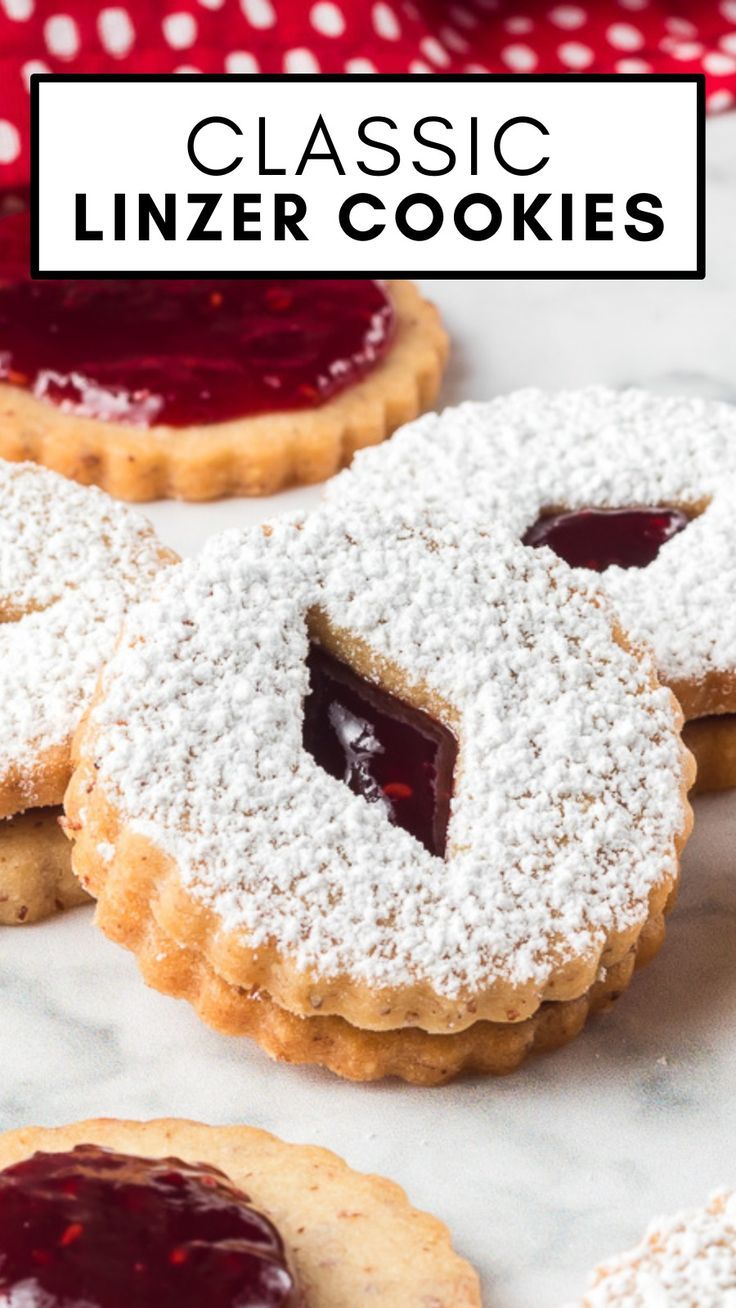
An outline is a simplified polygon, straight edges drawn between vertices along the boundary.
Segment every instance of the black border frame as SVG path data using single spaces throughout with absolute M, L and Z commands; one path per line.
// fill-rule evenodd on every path
M 433 278 L 457 280 L 702 280 L 706 274 L 705 229 L 706 192 L 705 175 L 705 75 L 692 73 L 621 74 L 611 73 L 477 74 L 473 73 L 432 74 L 433 82 L 529 82 L 543 83 L 575 80 L 585 82 L 675 82 L 696 84 L 696 130 L 696 265 L 693 271 L 677 270 L 602 270 L 527 271 L 492 270 L 477 272 L 432 271 Z M 334 82 L 402 82 L 415 80 L 416 74 L 290 74 L 100 73 L 41 73 L 31 75 L 31 276 L 36 279 L 178 279 L 197 280 L 215 277 L 239 279 L 263 279 L 275 276 L 274 272 L 255 272 L 242 270 L 197 272 L 181 271 L 151 272 L 147 270 L 116 272 L 54 270 L 41 272 L 39 268 L 38 226 L 39 174 L 39 90 L 41 82 L 178 82 L 185 81 L 202 83 L 323 81 Z M 356 280 L 375 278 L 425 277 L 426 271 L 376 270 L 371 273 L 352 273 Z M 336 279 L 342 275 L 334 272 L 279 271 L 278 275 L 305 279 Z

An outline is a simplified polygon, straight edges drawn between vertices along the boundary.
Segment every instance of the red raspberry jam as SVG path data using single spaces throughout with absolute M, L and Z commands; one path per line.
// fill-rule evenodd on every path
M 253 279 L 33 281 L 29 278 L 28 218 L 22 194 L 0 193 L 0 380 L 29 388 L 36 396 L 78 415 L 147 427 L 159 423 L 180 426 L 214 423 L 244 416 L 319 406 L 363 378 L 388 350 L 394 323 L 393 307 L 381 284 L 370 280 L 257 280 Z
M 382 807 L 388 820 L 404 828 L 433 854 L 444 857 L 457 751 L 456 739 L 444 725 L 367 681 L 314 643 L 309 654 L 310 693 L 305 700 L 303 738 L 305 747 L 323 769 L 346 784 L 354 792 Z
M 270 412 L 317 407 L 361 379 L 385 355 L 391 336 L 394 312 L 385 291 L 375 281 L 225 280 L 175 281 L 31 281 L 26 279 L 0 285 L 0 379 L 29 388 L 38 398 L 50 400 L 67 412 L 146 427 L 159 423 L 180 426 L 212 423 Z
M 602 572 L 614 565 L 624 568 L 644 568 L 655 559 L 662 545 L 688 526 L 690 519 L 683 511 L 666 506 L 620 509 L 585 509 L 542 517 L 525 533 L 523 543 L 532 546 L 546 545 L 571 566 Z
M 276 1229 L 219 1170 L 205 1165 L 191 1166 L 176 1159 L 147 1160 L 111 1152 L 92 1145 L 82 1145 L 69 1152 L 36 1155 L 0 1172 L 0 1303 L 41 1308 L 205 1308 L 303 1308 L 303 1300 L 287 1261 L 283 1243 Z

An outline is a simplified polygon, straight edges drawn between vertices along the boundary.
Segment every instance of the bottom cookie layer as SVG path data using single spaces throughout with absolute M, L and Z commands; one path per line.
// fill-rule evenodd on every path
M 687 722 L 683 729 L 683 741 L 695 757 L 697 765 L 697 777 L 691 794 L 713 792 L 736 787 L 736 714 L 729 713 L 704 717 Z
M 70 845 L 59 825 L 60 808 L 40 808 L 0 821 L 0 925 L 24 925 L 36 922 L 54 913 L 86 902 L 89 898 L 72 872 Z
M 321 1148 L 286 1143 L 269 1134 L 245 1126 L 215 1127 L 171 1119 L 146 1123 L 97 1120 L 59 1128 L 30 1128 L 0 1135 L 0 1169 L 40 1151 L 63 1151 L 85 1142 L 149 1158 L 173 1156 L 191 1163 L 207 1163 L 221 1169 L 278 1226 L 292 1255 L 307 1304 L 320 1308 L 464 1308 L 480 1308 L 481 1301 L 477 1275 L 453 1250 L 446 1227 L 437 1219 L 411 1207 L 404 1192 L 391 1181 L 354 1172 L 339 1157 Z
M 332 1016 L 303 1018 L 280 1009 L 266 994 L 252 995 L 224 981 L 197 952 L 177 944 L 150 918 L 144 923 L 106 911 L 104 901 L 99 904 L 96 918 L 107 935 L 135 951 L 145 983 L 167 994 L 188 1000 L 206 1023 L 224 1034 L 251 1037 L 276 1060 L 296 1064 L 316 1064 L 352 1081 L 369 1081 L 392 1077 L 423 1086 L 439 1085 L 465 1073 L 504 1075 L 518 1067 L 529 1054 L 553 1050 L 571 1041 L 581 1030 L 590 1014 L 609 1007 L 628 986 L 635 967 L 645 964 L 658 952 L 664 937 L 664 914 L 651 918 L 642 931 L 636 948 L 615 966 L 602 970 L 597 982 L 581 997 L 568 1001 L 544 1003 L 530 1019 L 516 1023 L 479 1022 L 456 1034 L 436 1035 L 413 1028 L 379 1032 L 357 1029 L 341 1018 Z

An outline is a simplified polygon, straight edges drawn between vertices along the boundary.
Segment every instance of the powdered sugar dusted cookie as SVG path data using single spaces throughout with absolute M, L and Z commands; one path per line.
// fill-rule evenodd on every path
M 652 1223 L 641 1243 L 628 1252 L 601 1264 L 591 1275 L 589 1288 L 581 1300 L 568 1308 L 682 1308 L 729 1308 L 736 1303 L 736 1196 L 731 1190 L 723 1190 L 713 1194 L 705 1208 L 686 1210 L 671 1217 L 658 1219 Z
M 174 557 L 161 547 L 148 524 L 100 492 L 87 490 L 34 466 L 0 463 L 0 700 L 3 706 L 3 730 L 0 739 L 0 920 L 31 921 L 70 901 L 70 872 L 59 864 L 63 847 L 55 830 L 57 812 L 38 822 L 17 820 L 17 814 L 60 806 L 69 776 L 71 737 L 91 697 L 103 661 L 112 651 L 127 607 L 148 589 L 156 573 Z
M 605 608 L 577 590 L 566 567 L 495 532 L 468 531 L 441 517 L 408 521 L 358 510 L 346 520 L 333 513 L 221 537 L 157 586 L 154 597 L 133 612 L 76 744 L 78 763 L 66 800 L 75 842 L 74 869 L 99 901 L 99 923 L 132 943 L 150 916 L 174 944 L 189 948 L 249 1002 L 256 993 L 302 1018 L 336 1016 L 365 1031 L 458 1033 L 481 1021 L 519 1023 L 533 1016 L 544 1001 L 577 1000 L 593 988 L 600 970 L 629 958 L 648 922 L 660 916 L 677 879 L 679 853 L 691 821 L 684 793 L 691 765 L 679 739 L 680 715 L 670 693 L 657 684 L 649 657 L 631 651 Z
M 48 1284 L 68 1303 L 94 1298 L 95 1303 L 108 1303 L 111 1280 L 117 1292 L 114 1302 L 207 1304 L 209 1308 L 229 1308 L 234 1303 L 263 1308 L 480 1308 L 479 1280 L 471 1267 L 453 1251 L 447 1230 L 440 1221 L 411 1207 L 402 1189 L 384 1178 L 359 1174 L 326 1149 L 286 1143 L 265 1132 L 244 1126 L 214 1127 L 169 1118 L 153 1122 L 91 1121 L 53 1129 L 29 1128 L 0 1136 L 0 1293 L 16 1290 L 40 1303 Z
M 736 613 L 731 599 L 736 582 L 736 411 L 728 405 L 687 398 L 662 398 L 634 390 L 622 392 L 596 388 L 553 394 L 523 390 L 487 404 L 467 404 L 425 418 L 403 429 L 384 450 L 360 455 L 353 469 L 331 485 L 327 495 L 340 505 L 352 500 L 440 503 L 462 521 L 502 522 L 528 545 L 546 546 L 575 567 L 576 585 L 597 585 L 611 598 L 629 635 L 653 649 L 661 678 L 675 691 L 688 720 L 708 721 L 685 736 L 703 762 L 703 785 L 714 789 L 736 781 Z

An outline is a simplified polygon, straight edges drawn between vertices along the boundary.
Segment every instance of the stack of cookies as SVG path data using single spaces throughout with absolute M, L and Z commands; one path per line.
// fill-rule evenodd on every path
M 249 1037 L 284 1062 L 316 1064 L 359 1082 L 390 1076 L 432 1086 L 466 1071 L 499 1075 L 577 1035 L 590 1013 L 610 1005 L 660 946 L 692 820 L 688 797 L 697 766 L 701 790 L 736 785 L 736 422 L 728 406 L 599 389 L 550 395 L 531 391 L 423 417 L 381 441 L 436 400 L 448 343 L 437 313 L 409 282 L 188 281 L 30 282 L 23 210 L 4 219 L 0 305 L 0 455 L 37 461 L 127 499 L 255 494 L 329 477 L 360 451 L 314 513 L 215 537 L 197 559 L 179 564 L 146 523 L 106 496 L 27 463 L 0 464 L 0 679 L 5 720 L 0 755 L 0 924 L 29 923 L 93 895 L 98 926 L 133 952 L 148 983 L 189 1001 L 216 1030 Z M 478 1280 L 440 1227 L 385 1181 L 354 1175 L 336 1158 L 246 1129 L 110 1121 L 0 1138 L 0 1291 L 70 1300 L 114 1280 L 114 1301 L 233 1304 L 233 1290 L 271 1308 L 380 1303 L 389 1308 L 479 1308 Z M 583 1305 L 649 1302 L 651 1292 L 715 1308 L 733 1288 L 734 1196 L 716 1194 L 707 1208 L 660 1223 L 634 1251 L 597 1269 Z
M 0 760 L 0 922 L 29 922 L 92 894 L 102 930 L 133 951 L 148 983 L 187 1000 L 218 1031 L 248 1036 L 281 1061 L 317 1064 L 356 1081 L 392 1076 L 432 1086 L 466 1071 L 499 1075 L 577 1035 L 590 1013 L 610 1005 L 660 946 L 689 830 L 695 748 L 705 789 L 736 782 L 736 626 L 725 598 L 733 564 L 732 414 L 726 407 L 596 390 L 549 397 L 535 392 L 423 418 L 337 479 L 315 513 L 213 538 L 198 558 L 179 565 L 144 522 L 106 497 L 27 464 L 0 466 L 0 640 L 6 726 Z M 334 1158 L 238 1127 L 229 1132 L 172 1121 L 85 1123 L 57 1132 L 19 1132 L 0 1141 L 0 1199 L 5 1285 L 26 1283 L 28 1231 L 81 1231 L 76 1264 L 54 1255 L 49 1285 L 93 1283 L 95 1214 L 116 1205 L 114 1252 L 122 1284 L 146 1225 L 129 1219 L 132 1189 L 161 1236 L 146 1265 L 151 1302 L 183 1293 L 176 1268 L 190 1257 L 166 1225 L 186 1207 L 197 1244 L 196 1213 L 228 1214 L 227 1256 L 212 1241 L 208 1291 L 214 1303 L 229 1274 L 275 1308 L 354 1302 L 478 1307 L 479 1284 L 442 1229 L 381 1179 L 357 1177 Z M 634 1251 L 598 1268 L 581 1304 L 645 1303 L 652 1288 L 715 1307 L 732 1285 L 733 1198 L 719 1193 L 706 1208 L 658 1224 Z M 342 1216 L 360 1197 L 361 1230 L 345 1229 Z M 662 430 L 677 459 L 662 461 Z
M 691 822 L 687 796 L 695 768 L 682 737 L 682 704 L 705 787 L 727 786 L 736 778 L 736 626 L 724 597 L 734 560 L 730 468 L 733 421 L 727 406 L 595 390 L 547 396 L 534 391 L 419 419 L 335 480 L 315 514 L 213 539 L 199 558 L 175 568 L 147 525 L 107 499 L 26 464 L 1 470 L 6 705 L 0 892 L 3 921 L 30 921 L 91 892 L 102 929 L 134 951 L 150 984 L 188 999 L 217 1030 L 249 1035 L 279 1059 L 320 1064 L 358 1081 L 393 1075 L 421 1084 L 440 1083 L 466 1070 L 506 1073 L 532 1052 L 564 1043 L 625 988 L 635 967 L 657 952 Z M 75 734 L 64 825 L 72 844 L 73 878 L 58 822 Z

